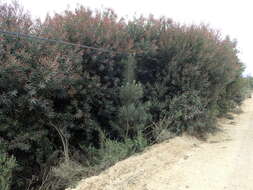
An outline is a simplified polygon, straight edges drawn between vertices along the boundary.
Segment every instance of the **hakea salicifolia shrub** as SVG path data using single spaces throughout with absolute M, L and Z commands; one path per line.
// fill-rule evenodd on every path
M 12 189 L 25 189 L 30 183 L 30 187 L 39 186 L 44 174 L 63 156 L 68 155 L 83 164 L 90 165 L 93 158 L 90 150 L 98 150 L 105 147 L 105 142 L 112 141 L 122 143 L 130 141 L 145 145 L 143 138 L 158 139 L 149 135 L 158 133 L 152 133 L 152 125 L 166 118 L 169 122 L 164 122 L 163 129 L 178 134 L 186 131 L 192 134 L 202 134 L 214 127 L 215 116 L 229 110 L 232 105 L 240 103 L 244 97 L 241 93 L 243 65 L 239 60 L 237 54 L 236 43 L 228 38 L 222 38 L 220 34 L 206 26 L 187 26 L 178 24 L 169 19 L 163 18 L 157 19 L 152 16 L 148 18 L 142 17 L 127 21 L 118 17 L 112 10 L 98 11 L 92 11 L 83 7 L 79 7 L 75 10 L 47 17 L 44 22 L 40 21 L 33 22 L 29 14 L 24 11 L 16 4 L 12 5 L 2 4 L 0 8 L 0 29 L 48 38 L 59 39 L 70 42 L 101 48 L 98 50 L 88 49 L 43 41 L 39 42 L 31 39 L 15 38 L 0 34 L 0 138 L 6 145 L 6 153 L 15 156 L 17 164 L 13 178 Z

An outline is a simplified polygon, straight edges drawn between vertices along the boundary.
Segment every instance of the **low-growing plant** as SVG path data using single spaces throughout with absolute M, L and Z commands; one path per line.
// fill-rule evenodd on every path
M 9 156 L 0 148 L 0 189 L 3 190 L 11 190 L 12 177 L 15 166 L 16 166 L 16 162 L 14 157 L 13 156 Z M 0 142 L 1 143 L 1 140 Z M 1 147 L 1 144 L 0 145 Z
M 164 118 L 158 121 L 159 122 L 155 122 L 149 127 L 151 127 L 152 137 L 152 141 L 155 143 L 159 143 L 174 137 L 175 135 L 175 133 L 171 132 L 169 129 L 170 125 L 172 122 L 168 117 L 164 117 Z

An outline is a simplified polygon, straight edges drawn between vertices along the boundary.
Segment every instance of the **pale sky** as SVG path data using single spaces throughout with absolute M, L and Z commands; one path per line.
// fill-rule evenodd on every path
M 74 9 L 77 4 L 83 5 L 92 9 L 111 8 L 120 16 L 131 18 L 134 15 L 138 15 L 142 14 L 145 16 L 152 14 L 156 17 L 165 16 L 172 19 L 177 22 L 189 24 L 194 23 L 194 24 L 203 23 L 209 24 L 212 28 L 220 30 L 224 35 L 228 35 L 233 39 L 235 38 L 238 42 L 238 47 L 240 51 L 240 59 L 246 64 L 247 68 L 245 73 L 253 75 L 253 51 L 252 53 L 253 45 L 253 0 L 40 0 L 42 1 L 34 0 L 20 0 L 21 4 L 30 11 L 34 18 L 39 17 L 44 18 L 47 12 L 52 13 L 57 12 L 57 13 L 61 12 L 67 8 Z

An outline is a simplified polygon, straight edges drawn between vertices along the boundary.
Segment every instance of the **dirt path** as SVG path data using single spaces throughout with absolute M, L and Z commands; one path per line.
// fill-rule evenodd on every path
M 133 156 L 125 160 L 118 163 L 102 173 L 98 176 L 91 177 L 80 182 L 78 186 L 74 190 L 181 190 L 185 189 L 198 190 L 253 190 L 253 99 L 247 99 L 242 107 L 244 113 L 236 116 L 233 121 L 224 119 L 220 121 L 221 126 L 224 131 L 216 135 L 209 138 L 207 142 L 202 142 L 190 137 L 178 137 L 171 140 L 151 147 L 143 153 L 139 155 Z

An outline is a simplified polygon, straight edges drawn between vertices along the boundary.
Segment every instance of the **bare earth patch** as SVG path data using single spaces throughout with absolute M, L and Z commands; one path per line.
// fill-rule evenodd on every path
M 185 189 L 200 190 L 253 190 L 253 99 L 247 99 L 242 106 L 243 113 L 240 115 L 234 115 L 235 119 L 233 121 L 226 119 L 221 119 L 219 122 L 223 131 L 213 136 L 210 136 L 207 142 L 202 142 L 192 137 L 185 136 L 181 137 L 177 137 L 169 141 L 147 148 L 145 152 L 141 154 L 133 156 L 116 164 L 112 167 L 106 170 L 99 175 L 88 178 L 81 181 L 74 190 L 169 190 L 181 190 Z

